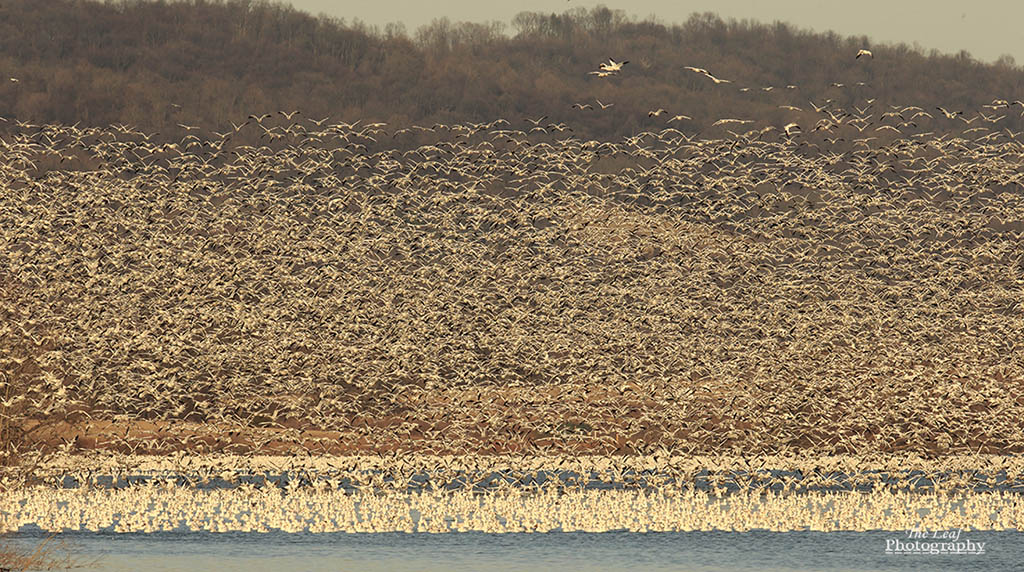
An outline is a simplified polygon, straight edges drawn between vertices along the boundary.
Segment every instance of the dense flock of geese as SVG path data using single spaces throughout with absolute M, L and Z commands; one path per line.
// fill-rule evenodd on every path
M 1018 530 L 1024 521 L 1024 505 L 1016 501 L 1020 493 L 988 492 L 954 498 L 889 491 L 811 495 L 764 494 L 749 490 L 714 497 L 698 491 L 666 488 L 651 492 L 631 490 L 569 490 L 546 489 L 538 492 L 507 488 L 483 496 L 466 490 L 386 494 L 352 494 L 324 487 L 282 489 L 277 487 L 201 490 L 180 486 L 170 480 L 155 480 L 144 485 L 114 491 L 106 489 L 32 489 L 0 501 L 0 532 L 16 531 L 29 524 L 51 532 L 81 531 L 150 533 L 171 531 L 329 533 L 417 532 L 434 533 L 464 532 L 507 533 L 584 532 L 775 531 L 811 530 L 820 532 L 886 530 Z
M 763 458 L 759 463 L 743 457 L 655 456 L 565 458 L 359 455 L 280 458 L 273 456 L 190 455 L 51 459 L 42 469 L 48 483 L 18 488 L 0 497 L 0 534 L 34 526 L 53 532 L 72 531 L 147 532 L 195 530 L 218 532 L 480 532 L 625 531 L 789 530 L 843 531 L 930 529 L 1014 530 L 1024 524 L 1024 503 L 1019 503 L 1024 461 L 999 455 L 925 459 L 911 455 L 885 458 L 817 457 Z M 873 471 L 858 472 L 867 459 Z M 764 467 L 785 467 L 785 474 Z M 559 467 L 560 474 L 539 468 Z
M 682 455 L 837 455 L 856 464 L 879 455 L 939 457 L 1020 454 L 1024 449 L 1024 398 L 1006 388 L 1024 374 L 1020 335 L 1024 328 L 1024 150 L 1019 133 L 998 125 L 1013 103 L 998 98 L 968 119 L 964 112 L 866 101 L 847 111 L 829 100 L 808 110 L 789 105 L 802 119 L 775 126 L 752 119 L 718 118 L 714 134 L 690 135 L 670 125 L 616 141 L 584 140 L 546 117 L 394 128 L 385 124 L 304 118 L 297 110 L 253 116 L 222 134 L 182 123 L 183 139 L 166 144 L 125 124 L 98 129 L 7 120 L 0 142 L 0 299 L 4 376 L 0 416 L 28 410 L 36 421 L 66 417 L 49 444 L 69 455 L 95 447 L 121 453 L 258 454 L 277 441 L 312 452 L 467 456 L 534 455 L 564 463 L 597 455 L 618 467 L 635 453 L 669 459 Z M 43 486 L 18 493 L 47 503 L 63 493 Z M 692 118 L 660 108 L 649 114 L 682 124 Z M 598 72 L 619 75 L 627 62 L 607 61 Z M 694 66 L 716 84 L 731 83 Z

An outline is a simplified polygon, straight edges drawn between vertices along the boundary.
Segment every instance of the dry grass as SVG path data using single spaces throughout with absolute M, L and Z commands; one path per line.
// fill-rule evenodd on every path
M 88 568 L 96 565 L 99 559 L 89 561 L 73 556 L 66 543 L 59 539 L 58 533 L 52 533 L 38 543 L 32 551 L 12 547 L 0 538 L 0 570 L 20 571 L 25 570 L 66 570 L 76 568 Z

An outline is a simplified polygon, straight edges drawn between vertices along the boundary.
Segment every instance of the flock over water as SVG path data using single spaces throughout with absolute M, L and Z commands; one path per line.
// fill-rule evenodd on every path
M 66 523 L 53 510 L 83 491 L 54 484 L 80 459 L 130 472 L 149 454 L 175 464 L 170 474 L 190 474 L 189 459 L 208 459 L 231 479 L 256 455 L 286 455 L 293 467 L 341 455 L 366 455 L 393 465 L 406 478 L 430 469 L 424 459 L 477 457 L 530 472 L 581 463 L 611 475 L 638 459 L 663 476 L 698 455 L 710 460 L 699 469 L 751 476 L 761 469 L 814 469 L 804 457 L 829 458 L 847 476 L 910 456 L 901 486 L 925 474 L 934 489 L 963 491 L 997 476 L 1007 490 L 976 493 L 986 509 L 1014 502 L 1021 466 L 1000 456 L 1024 452 L 1024 398 L 1006 388 L 1024 374 L 1020 335 L 1024 328 L 1024 171 L 1021 134 L 999 124 L 1020 102 L 1001 99 L 972 112 L 883 104 L 866 97 L 847 110 L 830 100 L 805 110 L 794 101 L 785 106 L 794 117 L 779 126 L 750 118 L 719 118 L 704 132 L 692 132 L 680 110 L 652 109 L 648 120 L 667 123 L 616 142 L 576 138 L 570 124 L 516 116 L 478 123 L 393 126 L 372 122 L 306 118 L 298 111 L 256 115 L 222 133 L 182 123 L 183 137 L 173 143 L 123 124 L 102 128 L 6 121 L 0 144 L 0 293 L 4 313 L 0 334 L 14 349 L 4 384 L 24 383 L 24 392 L 4 395 L 3 414 L 27 407 L 24 427 L 63 455 L 46 478 L 4 501 L 8 530 L 32 522 Z M 518 503 L 501 527 L 558 529 L 525 500 L 442 489 L 393 493 L 409 516 L 386 517 L 380 530 L 490 528 L 493 522 L 434 517 L 433 498 L 473 515 L 472 503 Z M 579 491 L 563 498 L 582 514 L 597 514 L 589 503 L 662 501 L 646 528 L 692 526 L 679 515 L 704 503 L 797 503 L 768 485 L 769 496 L 728 497 L 689 490 L 673 477 L 656 490 Z M 188 522 L 179 486 L 151 482 L 143 489 L 91 488 L 88 512 L 141 503 L 165 516 L 118 521 L 133 531 Z M 330 500 L 335 530 L 357 528 L 378 487 L 356 493 L 310 480 L 299 492 L 246 484 L 284 503 Z M 1016 526 L 1020 513 L 958 507 L 952 514 L 973 526 Z M 818 521 L 792 517 L 799 526 L 875 526 L 893 513 Z M 571 529 L 631 528 L 633 521 L 609 509 L 609 522 L 557 517 Z M 613 102 L 574 105 L 582 113 L 613 112 Z M 608 60 L 595 75 L 620 74 L 627 62 Z M 229 526 L 298 526 L 267 519 Z M 82 521 L 113 524 L 109 517 L 92 515 Z M 694 67 L 717 85 L 730 82 Z M 203 495 L 238 495 L 240 487 Z M 870 494 L 904 494 L 887 486 Z

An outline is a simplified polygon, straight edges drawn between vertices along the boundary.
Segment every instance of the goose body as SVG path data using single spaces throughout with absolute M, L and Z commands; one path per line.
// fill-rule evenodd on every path
M 624 65 L 629 63 L 629 61 L 617 62 L 610 58 L 607 63 L 602 63 L 598 66 L 602 71 L 613 72 L 617 72 L 621 70 Z

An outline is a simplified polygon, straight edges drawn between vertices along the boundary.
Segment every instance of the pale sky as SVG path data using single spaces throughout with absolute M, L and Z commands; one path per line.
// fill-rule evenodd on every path
M 592 7 L 601 4 L 641 18 L 652 15 L 665 24 L 685 21 L 692 12 L 717 12 L 722 18 L 751 19 L 767 22 L 782 21 L 817 31 L 833 30 L 843 35 L 865 35 L 873 42 L 918 44 L 927 50 L 934 48 L 951 54 L 966 49 L 977 59 L 991 62 L 1003 54 L 1011 54 L 1019 65 L 1024 64 L 1024 0 L 848 0 L 843 2 L 819 0 L 630 0 L 509 0 L 498 2 L 487 0 L 290 0 L 295 8 L 316 14 L 323 13 L 380 26 L 392 22 L 403 22 L 410 33 L 435 18 L 446 17 L 454 21 L 482 22 L 496 20 L 510 22 L 513 16 L 521 11 L 552 12 L 560 13 L 574 6 Z

